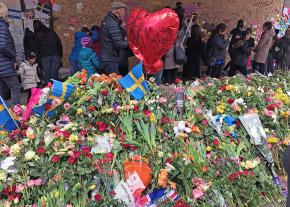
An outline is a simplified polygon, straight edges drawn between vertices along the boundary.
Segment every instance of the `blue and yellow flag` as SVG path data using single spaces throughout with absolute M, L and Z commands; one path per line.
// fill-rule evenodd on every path
M 19 128 L 18 123 L 19 123 L 18 119 L 15 115 L 12 110 L 7 107 L 7 105 L 1 96 L 0 97 L 0 130 L 2 130 L 10 132 Z
M 51 7 L 49 5 L 45 5 L 45 4 L 39 2 L 37 8 L 37 10 L 45 14 L 50 15 L 50 13 Z
M 131 96 L 137 100 L 141 100 L 149 90 L 148 86 L 143 73 L 142 68 L 142 63 L 137 64 L 139 65 L 134 66 L 134 67 L 126 76 L 119 80 L 120 83 L 125 90 L 130 93 Z
M 58 105 L 54 106 L 48 107 L 47 106 L 52 104 L 53 99 L 58 99 L 62 103 L 72 94 L 75 88 L 75 86 L 71 84 L 53 80 L 52 92 L 50 96 L 48 98 L 46 102 L 42 105 L 34 108 L 33 111 L 36 114 L 40 116 L 45 115 L 46 115 L 49 117 L 54 116 L 56 113 L 55 109 L 59 106 Z

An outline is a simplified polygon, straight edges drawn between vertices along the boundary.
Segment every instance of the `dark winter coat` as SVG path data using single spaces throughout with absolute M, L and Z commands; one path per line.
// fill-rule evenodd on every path
M 8 24 L 5 22 L 3 18 L 0 18 L 0 77 L 11 76 L 16 75 L 16 72 L 14 68 L 14 64 L 16 61 L 16 53 L 15 44 L 12 36 L 9 30 Z
M 229 39 L 225 39 L 224 36 L 217 34 L 215 35 L 214 35 L 209 39 L 208 46 L 208 50 L 212 51 L 211 52 L 211 56 L 215 58 L 217 59 L 215 60 L 225 60 L 226 58 L 227 52 L 227 48 L 229 45 L 230 41 Z
M 252 49 L 251 45 L 250 45 L 249 41 L 245 41 L 240 39 L 235 43 L 232 46 L 232 63 L 235 65 L 237 65 L 245 67 L 247 63 L 248 59 L 249 56 Z
M 280 65 L 287 66 L 289 67 L 290 65 L 290 35 L 286 36 L 285 36 L 280 39 L 280 44 L 282 48 L 283 52 L 282 52 L 283 54 L 282 63 L 280 63 Z
M 240 29 L 240 28 L 237 28 L 233 29 L 230 33 L 232 36 L 229 46 L 229 53 L 232 59 L 232 45 L 238 41 L 242 36 L 243 30 Z
M 50 30 L 49 30 L 42 36 L 40 36 L 36 34 L 35 41 L 36 39 L 37 52 L 38 54 L 41 58 L 46 57 L 57 55 L 61 56 L 62 57 L 63 55 L 62 44 L 60 39 L 58 35 L 54 31 Z
M 110 12 L 103 20 L 101 26 L 101 60 L 104 62 L 110 62 L 119 63 L 120 61 L 119 53 L 121 49 L 127 49 L 128 47 L 128 43 L 125 39 L 124 34 L 123 34 L 120 22 L 117 17 L 117 16 Z

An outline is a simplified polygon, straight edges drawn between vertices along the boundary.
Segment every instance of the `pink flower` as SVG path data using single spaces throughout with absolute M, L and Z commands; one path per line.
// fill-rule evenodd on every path
M 24 190 L 25 186 L 22 184 L 20 184 L 16 186 L 16 191 L 14 192 L 19 193 L 20 193 Z
M 28 187 L 33 187 L 34 185 L 34 180 L 29 180 L 27 183 Z
M 193 177 L 192 182 L 195 186 L 198 186 L 202 184 L 203 182 L 204 181 L 200 178 L 194 178 Z
M 204 194 L 203 193 L 202 191 L 198 189 L 194 189 L 192 192 L 193 198 L 196 200 L 202 198 Z
M 203 111 L 199 108 L 196 108 L 195 111 L 196 114 L 201 114 L 202 112 Z
M 40 186 L 42 182 L 42 180 L 41 179 L 38 179 L 34 180 L 34 185 L 36 186 Z
M 214 86 L 213 85 L 213 83 L 208 83 L 208 87 Z
M 70 104 L 69 103 L 65 103 L 64 105 L 64 109 L 67 110 L 70 108 Z

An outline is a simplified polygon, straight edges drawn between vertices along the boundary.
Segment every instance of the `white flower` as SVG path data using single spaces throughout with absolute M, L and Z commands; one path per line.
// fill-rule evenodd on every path
M 12 147 L 10 149 L 10 154 L 14 155 L 18 155 L 18 153 L 19 153 L 21 149 L 20 145 L 16 143 L 17 144 L 12 145 Z
M 33 151 L 30 151 L 26 152 L 24 156 L 24 160 L 26 161 L 33 160 L 31 159 L 35 158 L 36 153 Z

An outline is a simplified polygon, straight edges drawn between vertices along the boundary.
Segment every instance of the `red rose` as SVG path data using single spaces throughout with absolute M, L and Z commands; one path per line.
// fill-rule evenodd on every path
M 82 146 L 82 152 L 85 154 L 90 153 L 91 149 L 88 147 L 84 146 L 83 148 Z
M 114 157 L 114 154 L 112 153 L 107 153 L 106 152 L 105 157 L 108 161 L 112 161 Z
M 67 138 L 65 139 L 70 138 L 68 137 L 72 134 L 68 131 L 61 131 L 62 134 L 64 138 Z
M 9 195 L 8 200 L 10 201 L 14 201 L 15 197 L 16 198 L 14 194 L 10 194 L 12 195 Z
M 46 152 L 44 147 L 40 147 L 35 151 L 39 154 L 44 154 Z
M 81 152 L 79 151 L 75 151 L 74 153 L 74 157 L 77 158 L 79 158 L 81 156 Z
M 146 117 L 150 117 L 151 113 L 152 112 L 146 109 L 142 112 L 144 113 Z
M 220 87 L 220 90 L 225 91 L 226 89 L 226 85 L 224 85 Z
M 109 94 L 108 90 L 104 89 L 102 91 L 101 89 L 101 94 L 105 96 L 107 96 Z
M 45 106 L 45 110 L 47 110 L 51 109 L 52 105 L 50 104 L 46 104 Z
M 181 81 L 181 79 L 177 78 L 176 79 L 174 82 L 175 84 L 179 84 Z
M 88 159 L 92 159 L 93 157 L 94 156 L 90 153 L 88 153 L 85 155 Z
M 103 132 L 107 130 L 108 125 L 102 122 L 96 122 L 96 126 L 97 125 L 100 132 Z
M 216 146 L 220 144 L 219 140 L 216 138 L 213 140 L 213 145 L 217 145 Z
M 76 144 L 79 145 L 83 144 L 82 143 L 82 141 L 81 140 L 77 140 Z
M 162 117 L 161 119 L 161 123 L 164 124 L 166 124 L 168 120 L 167 119 L 166 117 Z
M 139 107 L 138 106 L 134 106 L 133 110 L 135 111 L 139 111 Z
M 55 163 L 59 161 L 59 156 L 55 155 L 54 155 L 51 160 L 54 164 Z
M 230 98 L 226 101 L 230 104 L 233 104 L 234 102 L 234 100 Z
M 119 86 L 119 87 L 115 89 L 115 91 L 121 93 L 123 91 L 122 87 Z
M 70 156 L 67 161 L 68 161 L 69 164 L 73 164 L 76 163 L 76 158 L 72 156 Z
M 92 112 L 93 111 L 95 111 L 95 107 L 94 106 L 90 106 L 89 105 L 88 110 Z
M 94 197 L 95 201 L 101 201 L 102 200 L 102 196 L 100 194 L 96 194 Z

